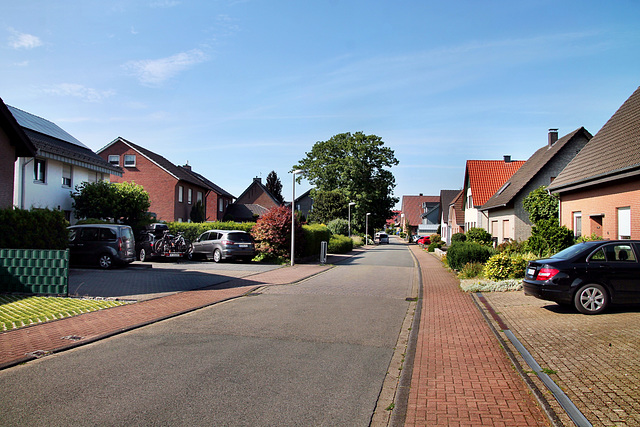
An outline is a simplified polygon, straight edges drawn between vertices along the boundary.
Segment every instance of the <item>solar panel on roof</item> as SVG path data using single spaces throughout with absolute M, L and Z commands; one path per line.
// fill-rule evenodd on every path
M 81 147 L 89 149 L 89 148 L 57 125 L 52 122 L 24 111 L 8 105 L 6 105 L 20 126 L 61 140 Z

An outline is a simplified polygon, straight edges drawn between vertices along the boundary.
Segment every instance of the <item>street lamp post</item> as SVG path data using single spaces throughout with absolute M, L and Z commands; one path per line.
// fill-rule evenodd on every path
M 351 212 L 351 206 L 355 205 L 357 203 L 353 202 L 350 202 L 348 205 L 348 220 L 349 236 L 350 239 L 351 235 L 351 215 L 350 210 Z
M 365 245 L 368 245 L 368 219 L 371 214 L 372 213 L 366 213 L 366 219 L 365 236 Z
M 294 260 L 295 238 L 295 183 L 296 175 L 302 173 L 302 170 L 294 170 L 292 173 L 293 178 L 292 187 L 291 217 L 292 215 L 291 222 L 291 266 L 294 266 Z

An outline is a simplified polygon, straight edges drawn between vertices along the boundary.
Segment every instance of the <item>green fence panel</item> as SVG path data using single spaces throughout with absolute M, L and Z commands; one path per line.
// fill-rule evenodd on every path
M 68 295 L 69 250 L 0 249 L 0 292 L 57 295 Z

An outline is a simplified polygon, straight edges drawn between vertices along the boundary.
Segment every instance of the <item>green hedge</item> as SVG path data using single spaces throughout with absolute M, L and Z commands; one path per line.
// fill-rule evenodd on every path
M 470 262 L 476 262 L 485 263 L 493 253 L 493 249 L 487 246 L 474 242 L 456 242 L 451 245 L 447 251 L 447 260 L 449 267 L 455 270 L 461 270 L 464 266 L 466 264 Z
M 1 209 L 0 214 L 0 248 L 15 249 L 48 249 L 63 250 L 68 248 L 68 233 L 66 227 L 70 224 L 65 220 L 63 212 L 55 210 L 45 209 L 24 210 L 20 209 Z
M 330 242 L 331 234 L 327 226 L 320 224 L 302 225 L 305 243 L 304 248 L 304 256 L 314 256 L 320 254 L 321 244 L 322 241 Z
M 328 252 L 332 254 L 342 254 L 347 253 L 353 250 L 353 243 L 352 239 L 347 236 L 339 235 L 332 235 L 329 241 L 328 246 Z
M 206 231 L 214 229 L 221 230 L 238 230 L 245 231 L 250 233 L 255 223 L 253 222 L 239 223 L 231 221 L 226 221 L 224 222 L 219 221 L 215 222 L 196 223 L 176 222 L 168 222 L 167 224 L 171 233 L 183 232 L 186 239 L 193 241 L 201 234 Z

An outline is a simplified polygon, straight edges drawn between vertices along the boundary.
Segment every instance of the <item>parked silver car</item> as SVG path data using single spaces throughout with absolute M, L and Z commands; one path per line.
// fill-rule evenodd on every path
M 200 235 L 192 244 L 192 248 L 188 258 L 202 257 L 211 258 L 216 262 L 226 259 L 239 259 L 245 261 L 250 261 L 255 255 L 255 244 L 250 234 L 244 231 L 232 230 L 208 230 Z
M 73 263 L 97 265 L 102 268 L 111 268 L 114 263 L 125 265 L 135 260 L 135 241 L 132 229 L 128 225 L 106 224 L 88 224 L 68 227 L 69 233 L 69 240 L 70 258 Z

